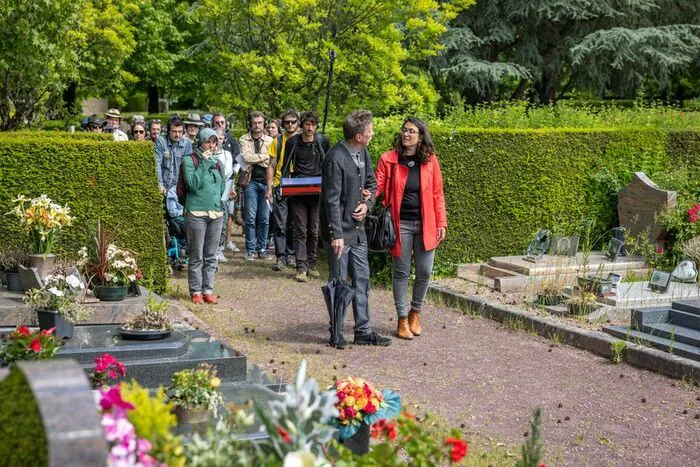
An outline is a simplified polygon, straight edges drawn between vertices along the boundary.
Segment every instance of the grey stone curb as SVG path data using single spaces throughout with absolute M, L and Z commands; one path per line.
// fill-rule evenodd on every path
M 525 328 L 547 338 L 557 335 L 566 343 L 590 351 L 607 358 L 611 358 L 611 343 L 619 340 L 600 331 L 591 331 L 571 326 L 560 322 L 553 318 L 544 318 L 527 314 L 507 306 L 493 303 L 478 297 L 456 293 L 450 290 L 430 284 L 428 291 L 429 295 L 434 295 L 440 298 L 446 305 L 481 315 L 500 322 L 515 319 L 519 320 L 523 323 Z M 654 348 L 642 346 L 628 341 L 623 356 L 623 360 L 631 365 L 665 374 L 670 376 L 687 380 L 700 384 L 700 362 L 670 354 Z

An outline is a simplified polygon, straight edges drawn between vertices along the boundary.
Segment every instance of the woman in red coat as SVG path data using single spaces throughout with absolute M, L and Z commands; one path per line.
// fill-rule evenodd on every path
M 420 313 L 426 294 L 433 267 L 435 249 L 445 237 L 447 224 L 442 175 L 431 137 L 425 122 L 410 116 L 404 122 L 394 144 L 394 149 L 382 155 L 376 168 L 377 194 L 384 193 L 384 206 L 389 203 L 397 235 L 396 245 L 390 250 L 393 260 L 393 295 L 399 319 L 397 331 L 398 337 L 409 340 L 421 334 Z M 415 260 L 416 275 L 410 308 L 408 302 L 408 282 L 412 256 Z

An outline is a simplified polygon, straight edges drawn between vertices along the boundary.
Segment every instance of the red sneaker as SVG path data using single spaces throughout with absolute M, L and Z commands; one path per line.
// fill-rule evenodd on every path
M 203 294 L 197 293 L 196 293 L 192 295 L 192 302 L 195 304 L 200 305 L 198 304 L 203 304 L 204 302 L 202 295 Z
M 205 303 L 214 304 L 218 304 L 218 301 L 215 295 L 211 294 L 204 294 L 203 296 L 203 300 Z

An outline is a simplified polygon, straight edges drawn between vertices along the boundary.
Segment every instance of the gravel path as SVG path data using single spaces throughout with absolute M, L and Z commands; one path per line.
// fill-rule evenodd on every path
M 489 319 L 471 317 L 451 308 L 426 303 L 423 314 L 423 335 L 411 341 L 395 339 L 389 348 L 352 347 L 341 352 L 328 347 L 328 317 L 320 290 L 322 280 L 296 283 L 291 274 L 271 271 L 271 263 L 246 263 L 240 254 L 234 257 L 230 257 L 217 275 L 215 289 L 221 298 L 218 306 L 193 307 L 185 301 L 181 302 L 207 324 L 208 330 L 248 356 L 249 360 L 263 367 L 270 374 L 291 382 L 299 360 L 308 359 L 310 374 L 322 384 L 330 384 L 335 376 L 360 375 L 380 386 L 396 388 L 415 413 L 436 413 L 455 426 L 461 426 L 467 439 L 493 442 L 515 452 L 525 433 L 533 410 L 539 405 L 543 410 L 542 434 L 547 453 L 545 460 L 548 465 L 640 465 L 691 466 L 700 463 L 700 390 L 695 386 L 623 364 L 617 366 L 589 352 L 566 346 L 557 346 L 551 341 L 529 333 L 512 331 Z M 393 336 L 396 319 L 390 290 L 373 289 L 369 300 L 374 331 Z M 173 288 L 187 291 L 184 271 L 173 278 Z M 352 336 L 352 314 L 350 310 L 345 335 Z

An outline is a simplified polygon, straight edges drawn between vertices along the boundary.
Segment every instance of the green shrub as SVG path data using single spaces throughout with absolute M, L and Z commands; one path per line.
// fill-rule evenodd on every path
M 22 467 L 32 465 L 42 466 L 48 463 L 48 443 L 39 409 L 34 398 L 33 393 L 21 371 L 15 367 L 4 380 L 0 381 L 0 435 L 0 456 L 3 465 Z
M 3 215 L 13 207 L 13 200 L 19 193 L 31 197 L 46 194 L 58 203 L 68 205 L 75 217 L 74 223 L 60 232 L 55 249 L 57 254 L 76 259 L 78 249 L 88 241 L 88 226 L 100 217 L 108 227 L 118 226 L 120 234 L 117 240 L 120 246 L 134 252 L 142 272 L 152 274 L 156 290 L 166 286 L 167 267 L 164 243 L 163 198 L 158 189 L 152 144 L 148 143 L 102 141 L 87 133 L 49 135 L 45 133 L 0 133 L 0 217 L 0 248 L 24 247 L 25 239 L 17 222 Z

